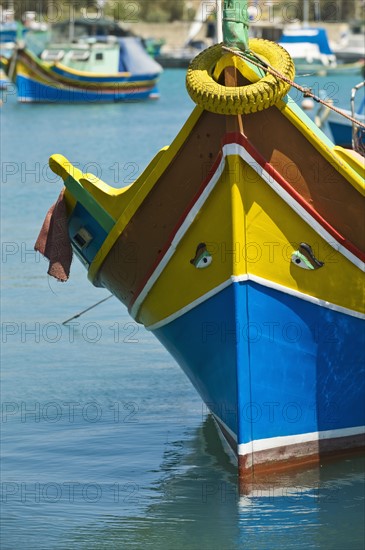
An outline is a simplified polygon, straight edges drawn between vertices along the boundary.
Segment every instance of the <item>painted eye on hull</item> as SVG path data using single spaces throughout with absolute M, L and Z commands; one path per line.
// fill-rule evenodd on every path
M 212 262 L 212 256 L 208 253 L 204 253 L 198 260 L 195 264 L 194 262 L 195 267 L 199 269 L 202 269 L 208 267 Z
M 304 269 L 309 270 L 315 270 L 323 267 L 324 263 L 320 261 L 316 258 L 310 245 L 306 243 L 300 243 L 298 250 L 294 251 L 291 257 L 291 261 L 297 266 Z
M 299 251 L 295 251 L 292 255 L 291 257 L 291 261 L 296 265 L 301 268 L 309 270 L 313 270 L 314 268 Z
M 189 261 L 191 262 L 190 263 L 196 267 L 198 269 L 203 269 L 209 266 L 212 262 L 212 258 L 211 254 L 207 251 L 205 243 L 200 243 L 197 247 L 195 257 Z

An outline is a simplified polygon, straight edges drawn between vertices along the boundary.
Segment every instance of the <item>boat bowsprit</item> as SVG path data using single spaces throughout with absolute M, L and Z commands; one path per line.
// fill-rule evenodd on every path
M 59 201 L 65 207 L 68 236 L 75 253 L 87 268 L 89 280 L 96 286 L 108 288 L 128 309 L 131 316 L 154 334 L 178 362 L 206 403 L 237 460 L 241 479 L 246 480 L 266 473 L 318 462 L 328 455 L 357 451 L 364 445 L 364 287 L 365 233 L 363 221 L 365 187 L 363 159 L 355 153 L 334 145 L 287 95 L 288 88 L 279 77 L 269 78 L 267 63 L 285 63 L 277 68 L 287 80 L 293 77 L 293 61 L 276 45 L 259 39 L 248 48 L 246 59 L 219 46 L 200 55 L 188 71 L 188 89 L 198 104 L 172 144 L 160 151 L 133 185 L 118 190 L 74 167 L 61 154 L 51 157 L 50 168 L 62 178 L 65 186 Z M 64 260 L 56 246 L 51 268 Z M 44 251 L 47 230 L 37 247 Z M 250 58 L 263 62 L 261 70 L 251 63 Z M 52 231 L 46 249 L 52 248 Z

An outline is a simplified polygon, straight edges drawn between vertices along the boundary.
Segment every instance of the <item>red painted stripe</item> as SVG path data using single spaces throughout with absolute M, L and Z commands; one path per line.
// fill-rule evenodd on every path
M 238 133 L 229 133 L 224 136 L 223 140 L 223 144 L 240 144 L 268 174 L 286 191 L 330 234 L 343 246 L 361 260 L 365 262 L 365 253 L 359 249 L 350 241 L 343 236 L 312 207 L 271 164 L 267 162 L 264 158 L 254 147 L 248 140 L 246 137 Z

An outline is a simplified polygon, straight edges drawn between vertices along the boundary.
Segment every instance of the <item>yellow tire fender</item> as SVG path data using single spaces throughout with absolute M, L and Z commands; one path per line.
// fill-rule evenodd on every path
M 248 114 L 263 110 L 275 104 L 289 92 L 290 84 L 270 74 L 266 74 L 263 78 L 254 83 L 242 86 L 232 87 L 222 85 L 215 81 L 212 75 L 217 61 L 223 56 L 222 44 L 217 44 L 205 50 L 192 60 L 187 72 L 186 83 L 187 90 L 193 101 L 204 109 L 213 113 L 230 115 L 239 114 Z M 259 39 L 250 39 L 249 44 L 250 50 L 256 54 L 267 59 L 269 64 L 288 79 L 293 81 L 295 74 L 294 64 L 288 52 L 277 44 L 270 41 Z

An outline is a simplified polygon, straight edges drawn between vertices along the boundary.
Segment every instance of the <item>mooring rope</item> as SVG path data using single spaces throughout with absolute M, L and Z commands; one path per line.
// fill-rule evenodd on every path
M 259 68 L 286 82 L 303 93 L 304 97 L 310 97 L 315 101 L 323 105 L 349 120 L 354 124 L 364 129 L 365 129 L 365 124 L 348 114 L 339 109 L 332 104 L 315 95 L 310 89 L 299 85 L 278 71 L 259 56 L 251 51 L 249 54 L 241 51 L 238 51 L 223 45 L 222 49 L 232 54 L 237 55 L 247 61 L 248 61 Z M 255 57 L 259 62 L 256 61 L 252 58 Z

